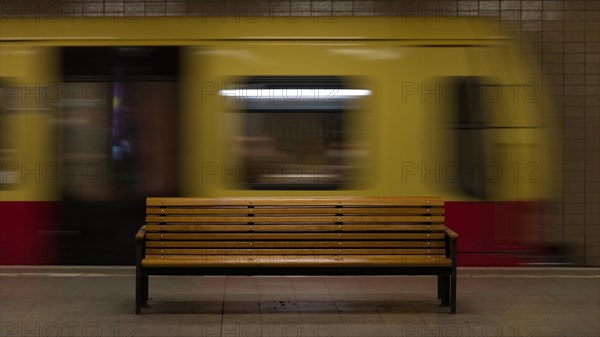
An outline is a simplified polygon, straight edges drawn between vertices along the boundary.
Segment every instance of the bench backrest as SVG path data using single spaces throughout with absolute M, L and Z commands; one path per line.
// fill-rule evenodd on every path
M 289 256 L 312 255 L 342 256 L 347 255 L 425 255 L 432 258 L 445 255 L 446 244 L 444 233 L 444 203 L 440 197 L 409 197 L 387 198 L 357 197 L 305 198 L 147 198 L 146 258 L 202 258 L 208 255 L 284 255 Z

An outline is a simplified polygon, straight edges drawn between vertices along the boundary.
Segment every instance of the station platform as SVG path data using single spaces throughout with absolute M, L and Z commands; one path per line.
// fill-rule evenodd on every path
M 539 336 L 543 337 L 560 336 L 600 337 L 600 268 L 459 268 L 457 314 L 451 316 L 447 307 L 439 307 L 436 297 L 436 277 L 412 276 L 285 277 L 157 276 L 150 278 L 150 306 L 143 309 L 143 315 L 134 315 L 135 267 L 117 266 L 1 266 L 0 271 L 0 336 L 228 336 L 232 337 L 265 336 L 412 336 L 427 337 L 450 336 Z

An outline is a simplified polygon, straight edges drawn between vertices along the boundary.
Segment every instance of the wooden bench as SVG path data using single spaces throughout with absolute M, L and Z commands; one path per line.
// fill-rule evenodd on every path
M 450 312 L 456 312 L 456 243 L 459 236 L 444 225 L 444 201 L 437 197 L 409 197 L 387 198 L 359 197 L 332 197 L 326 198 L 147 198 L 146 223 L 136 234 L 137 257 L 136 270 L 136 314 L 140 313 L 143 305 L 148 305 L 149 275 L 410 275 L 438 275 L 438 296 L 443 306 L 450 306 Z

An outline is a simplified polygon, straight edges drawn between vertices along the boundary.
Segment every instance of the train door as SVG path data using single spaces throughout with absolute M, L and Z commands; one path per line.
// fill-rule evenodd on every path
M 539 199 L 546 187 L 542 185 L 539 174 L 535 176 L 536 165 L 543 166 L 540 159 L 539 116 L 536 105 L 532 83 L 522 81 L 520 60 L 506 61 L 512 56 L 506 44 L 451 45 L 411 47 L 415 69 L 420 69 L 414 76 L 416 81 L 402 85 L 404 99 L 413 105 L 417 128 L 412 137 L 420 138 L 425 145 L 407 164 L 403 164 L 403 182 L 434 195 L 445 195 L 447 202 L 447 225 L 462 232 L 459 259 L 463 265 L 511 265 L 524 262 L 531 251 L 529 243 L 539 241 Z
M 507 265 L 540 263 L 545 249 L 542 243 L 542 201 L 552 196 L 552 183 L 548 175 L 549 143 L 545 143 L 545 131 L 544 119 L 552 114 L 542 115 L 541 81 L 535 78 L 524 59 L 509 41 L 484 48 L 469 48 L 469 60 L 478 75 L 461 89 L 465 100 L 475 102 L 457 109 L 463 116 L 471 133 L 479 133 L 486 156 L 481 174 L 484 193 L 481 198 L 486 203 L 458 204 L 457 206 L 470 206 L 479 216 L 465 222 L 473 228 L 479 228 L 480 235 L 475 239 L 484 244 L 474 242 L 465 248 L 471 250 L 472 264 L 502 264 Z
M 31 43 L 3 42 L 0 51 L 0 131 L 0 264 L 48 264 L 60 262 L 59 246 L 61 237 L 58 222 L 59 211 L 58 192 L 61 170 L 55 159 L 56 148 L 54 140 L 55 131 L 54 116 L 56 103 L 60 94 L 60 87 L 56 80 L 56 56 L 53 49 Z
M 58 160 L 72 174 L 62 184 L 63 213 L 62 230 L 70 234 L 63 239 L 64 262 L 70 264 L 132 264 L 135 255 L 131 239 L 144 220 L 145 198 L 149 196 L 174 196 L 178 194 L 178 141 L 177 130 L 179 126 L 179 47 L 141 46 L 74 46 L 61 48 L 61 61 L 63 94 L 59 105 Z

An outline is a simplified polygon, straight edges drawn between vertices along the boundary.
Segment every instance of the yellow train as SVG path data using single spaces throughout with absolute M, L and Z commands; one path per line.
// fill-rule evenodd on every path
M 462 265 L 530 263 L 527 254 L 538 252 L 541 241 L 540 203 L 556 195 L 559 178 L 552 167 L 558 153 L 552 114 L 542 100 L 540 75 L 532 71 L 518 43 L 495 24 L 472 18 L 463 19 L 319 17 L 293 18 L 279 17 L 207 17 L 199 18 L 123 18 L 3 19 L 0 32 L 1 142 L 1 263 L 131 263 L 134 257 L 130 239 L 142 220 L 145 196 L 295 196 L 346 195 L 389 196 L 442 195 L 447 201 L 447 225 L 461 233 L 459 260 Z

